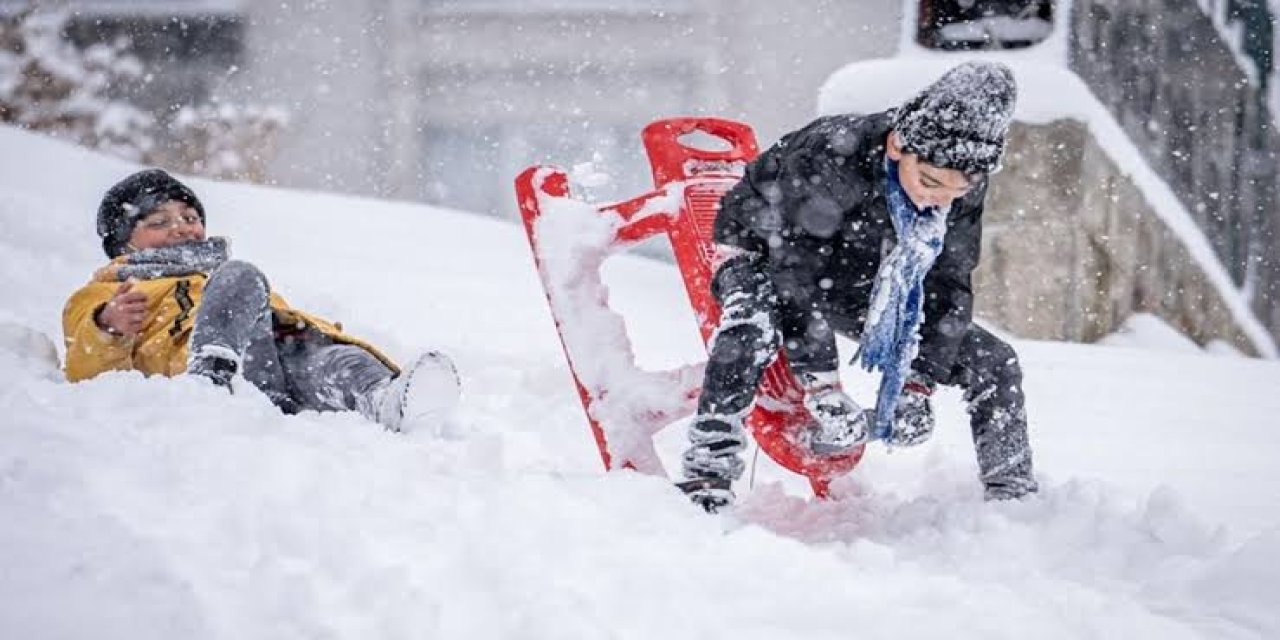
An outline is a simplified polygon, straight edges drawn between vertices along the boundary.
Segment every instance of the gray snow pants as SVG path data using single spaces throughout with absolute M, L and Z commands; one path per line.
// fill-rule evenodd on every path
M 192 356 L 232 354 L 239 359 L 241 373 L 287 414 L 304 410 L 331 411 L 355 410 L 373 418 L 368 392 L 393 376 L 393 371 L 360 346 L 337 343 L 314 328 L 278 327 L 269 304 L 269 285 L 264 275 L 250 263 L 230 259 L 211 273 L 198 308 L 189 347 Z
M 1020 367 L 1014 348 L 972 322 L 962 339 L 956 360 L 946 378 L 935 383 L 962 388 L 970 417 L 970 426 L 981 480 L 990 496 L 1013 497 L 1036 491 Z M 786 319 L 771 281 L 757 269 L 750 268 L 746 261 L 728 262 L 717 273 L 711 289 L 722 306 L 721 323 L 711 348 L 698 407 L 698 416 L 744 415 L 752 406 L 762 373 L 791 332 L 804 330 L 802 319 Z M 695 420 L 689 429 L 692 446 L 685 457 L 687 473 L 698 475 L 699 468 L 690 468 L 690 462 L 714 458 L 719 452 L 740 450 L 746 439 L 737 421 Z M 832 326 L 843 335 L 853 334 L 859 329 L 856 317 L 830 318 Z M 709 464 L 705 471 L 725 468 L 725 464 Z

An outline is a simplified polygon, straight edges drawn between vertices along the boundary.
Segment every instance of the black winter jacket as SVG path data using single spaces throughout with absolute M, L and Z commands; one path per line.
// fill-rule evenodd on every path
M 714 228 L 715 242 L 754 252 L 755 267 L 769 277 L 780 300 L 782 330 L 789 360 L 796 371 L 834 371 L 838 364 L 833 331 L 859 338 L 880 262 L 896 240 L 885 199 L 884 145 L 890 128 L 889 112 L 865 116 L 827 116 L 787 135 L 747 166 L 744 178 L 723 197 Z M 926 296 L 919 354 L 912 367 L 940 382 L 947 381 L 962 338 L 972 320 L 971 273 L 979 261 L 983 204 L 987 188 L 985 179 L 950 208 L 944 249 L 925 280 Z

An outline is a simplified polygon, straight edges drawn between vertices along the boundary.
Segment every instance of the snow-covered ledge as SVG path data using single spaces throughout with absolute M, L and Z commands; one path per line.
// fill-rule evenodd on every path
M 1020 88 L 1010 153 L 1013 157 L 1057 156 L 1042 158 L 1041 166 L 1061 166 L 1070 156 L 1085 153 L 1081 148 L 1018 148 L 1018 139 L 1038 144 L 1074 138 L 1065 130 L 1058 136 L 1019 135 L 1019 128 L 1082 127 L 1122 178 L 1126 178 L 1138 190 L 1151 212 L 1162 222 L 1203 276 L 1236 327 L 1188 326 L 1177 317 L 1167 320 L 1201 341 L 1220 338 L 1267 357 L 1277 357 L 1277 346 L 1266 329 L 1252 312 L 1243 293 L 1233 283 L 1205 237 L 1168 185 L 1149 165 L 1105 107 L 1092 94 L 1082 80 L 1061 61 L 1060 34 L 1027 52 L 940 53 L 921 50 L 904 41 L 904 54 L 899 57 L 851 64 L 834 73 L 819 92 L 819 113 L 870 113 L 896 106 L 951 67 L 967 59 L 993 59 L 1011 66 Z M 1054 211 L 1053 202 L 1022 197 L 1030 189 L 1049 195 L 1065 188 L 1082 192 L 1075 200 L 1087 202 L 1090 189 L 1115 189 L 1115 184 L 1062 184 L 1062 175 L 1019 175 L 1032 183 L 1007 184 L 1013 165 L 995 177 L 989 209 L 992 214 L 1019 226 L 1019 231 L 1033 232 L 1053 228 L 1044 226 L 1043 214 L 1086 218 L 1090 211 Z M 1091 339 L 1116 327 L 1103 326 L 1074 336 L 1068 331 L 1028 337 Z M 1197 305 L 1216 304 L 1203 293 L 1184 291 L 1179 294 L 1198 296 Z M 1174 292 L 1130 292 L 1130 306 L 1134 296 L 1159 297 Z M 991 318 L 1018 332 L 1017 318 Z M 1082 167 L 1093 171 L 1076 173 L 1071 179 L 1098 175 L 1095 167 Z M 1102 318 L 1104 326 L 1125 320 Z M 1120 265 L 1141 271 L 1144 265 Z M 1078 253 L 1073 257 L 1080 262 L 1086 258 Z M 1023 242 L 1034 239 L 1019 233 Z M 1027 264 L 1024 268 L 1035 269 L 1041 265 Z M 1217 316 L 1208 308 L 1207 317 Z M 1122 292 L 1108 292 L 1113 298 Z M 1132 211 L 1139 218 L 1144 212 Z M 999 211 L 1012 207 L 1017 211 Z

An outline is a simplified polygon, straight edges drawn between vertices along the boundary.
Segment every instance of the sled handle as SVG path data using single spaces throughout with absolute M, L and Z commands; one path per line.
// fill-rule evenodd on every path
M 643 128 L 642 137 L 650 162 L 655 186 L 661 188 L 671 182 L 686 180 L 694 176 L 740 174 L 745 163 L 755 158 L 758 153 L 757 143 L 751 126 L 733 120 L 705 117 L 685 117 L 657 120 Z M 721 151 L 691 147 L 680 140 L 683 136 L 697 132 L 707 134 L 723 140 L 730 147 Z

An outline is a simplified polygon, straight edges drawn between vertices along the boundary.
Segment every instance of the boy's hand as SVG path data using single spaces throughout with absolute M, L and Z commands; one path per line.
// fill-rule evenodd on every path
M 817 455 L 833 455 L 846 453 L 869 438 L 869 423 L 865 410 L 840 388 L 838 371 L 811 373 L 806 371 L 797 375 L 804 390 L 804 405 L 816 422 L 815 428 L 810 434 L 810 447 Z
M 933 382 L 921 374 L 913 372 L 907 379 L 896 408 L 894 428 L 885 442 L 892 446 L 915 446 L 928 440 L 934 431 L 935 419 L 930 400 L 936 386 Z
M 147 300 L 144 293 L 132 290 L 133 280 L 122 282 L 113 296 L 101 309 L 95 316 L 95 321 L 99 328 L 113 334 L 130 337 L 135 336 L 140 332 L 145 322 L 147 311 Z

